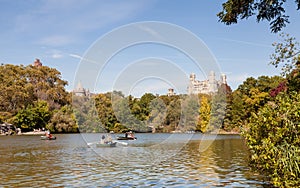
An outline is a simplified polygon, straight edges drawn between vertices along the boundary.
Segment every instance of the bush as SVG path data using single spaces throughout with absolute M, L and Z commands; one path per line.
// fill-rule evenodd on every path
M 299 123 L 300 119 L 300 94 L 293 92 L 289 94 L 285 93 L 280 93 L 273 101 L 269 102 L 256 113 L 253 113 L 250 119 L 249 130 L 243 132 L 251 153 L 251 165 L 269 177 L 272 184 L 279 187 L 295 187 L 300 186 L 300 140 L 299 135 L 300 127 Z

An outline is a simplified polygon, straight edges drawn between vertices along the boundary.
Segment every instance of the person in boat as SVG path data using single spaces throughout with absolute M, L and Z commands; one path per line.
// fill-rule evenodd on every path
M 126 137 L 130 138 L 134 138 L 134 135 L 131 130 L 127 135 Z
M 107 134 L 106 137 L 106 143 L 112 143 L 112 138 L 110 134 Z
M 100 142 L 102 144 L 106 143 L 105 142 L 105 135 L 102 135 Z
M 52 138 L 52 135 L 49 130 L 47 132 L 46 130 L 45 136 L 48 138 Z

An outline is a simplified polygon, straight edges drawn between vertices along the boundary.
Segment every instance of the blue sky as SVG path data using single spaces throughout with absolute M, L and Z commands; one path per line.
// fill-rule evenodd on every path
M 79 81 L 76 77 L 82 58 L 96 41 L 108 33 L 127 24 L 148 21 L 154 21 L 174 24 L 191 32 L 199 38 L 207 47 L 213 55 L 222 73 L 227 75 L 228 84 L 234 89 L 248 77 L 257 77 L 263 75 L 278 75 L 280 71 L 268 64 L 270 55 L 274 50 L 271 44 L 279 39 L 278 34 L 271 34 L 267 22 L 256 23 L 254 18 L 241 21 L 235 25 L 227 26 L 219 22 L 216 15 L 221 9 L 222 1 L 202 1 L 194 0 L 182 1 L 176 0 L 112 1 L 90 0 L 31 0 L 21 1 L 1 0 L 0 13 L 1 44 L 0 55 L 0 63 L 29 65 L 38 57 L 44 65 L 58 69 L 62 74 L 62 78 L 70 83 L 66 88 L 71 91 Z M 152 64 L 159 68 L 160 75 L 171 74 L 168 69 L 176 72 L 176 67 L 188 76 L 191 72 L 195 72 L 200 79 L 202 78 L 201 71 L 197 70 L 186 56 L 175 49 L 160 45 L 152 44 L 145 44 L 131 47 L 119 53 L 110 61 L 102 72 L 98 74 L 96 84 L 91 85 L 82 81 L 84 86 L 95 92 L 105 92 L 115 88 L 116 82 L 120 77 L 124 78 L 133 74 L 135 69 L 128 69 L 143 62 L 143 58 L 156 57 Z M 148 78 L 136 80 L 130 87 L 131 94 L 140 95 L 142 91 L 162 94 L 166 93 L 168 88 L 175 85 L 166 79 L 146 77 Z M 286 9 L 291 21 L 283 31 L 290 34 L 300 40 L 300 12 L 297 10 L 292 0 Z M 161 60 L 162 64 L 169 62 L 170 67 L 158 66 Z M 185 91 L 177 89 L 178 94 Z

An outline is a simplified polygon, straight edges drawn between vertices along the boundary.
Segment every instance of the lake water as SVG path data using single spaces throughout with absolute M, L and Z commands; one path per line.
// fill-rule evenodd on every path
M 82 186 L 91 187 L 262 187 L 266 185 L 258 174 L 251 172 L 247 164 L 248 152 L 245 145 L 244 140 L 237 135 L 208 135 L 204 136 L 200 134 L 136 134 L 137 140 L 133 141 L 123 141 L 114 148 L 99 148 L 93 143 L 100 139 L 101 134 L 56 134 L 57 140 L 41 140 L 39 136 L 0 136 L 0 187 L 84 187 Z M 123 142 L 128 143 L 127 147 Z M 90 147 L 86 143 L 91 143 Z

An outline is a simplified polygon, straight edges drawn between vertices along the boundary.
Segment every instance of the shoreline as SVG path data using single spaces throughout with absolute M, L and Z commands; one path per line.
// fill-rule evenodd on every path
M 217 135 L 241 135 L 241 133 L 233 131 L 229 132 L 225 131 L 222 130 L 222 131 L 206 133 L 192 132 L 169 132 L 169 134 L 200 134 Z M 41 135 L 45 135 L 45 131 L 32 131 L 28 132 L 21 133 L 15 134 L 11 134 L 14 135 L 21 135 L 30 136 Z M 79 132 L 77 133 L 53 133 L 56 134 L 82 134 Z M 0 136 L 12 136 L 9 134 L 0 134 Z M 151 133 L 154 134 L 158 134 L 161 132 L 157 132 L 155 133 Z M 113 133 L 116 134 L 123 134 L 121 133 Z M 135 133 L 138 134 L 140 133 Z M 97 132 L 96 134 L 98 134 Z M 141 134 L 143 134 L 142 132 Z
M 16 134 L 17 135 L 26 135 L 30 136 L 35 135 L 45 135 L 45 131 L 30 131 L 32 132 L 27 132 Z

